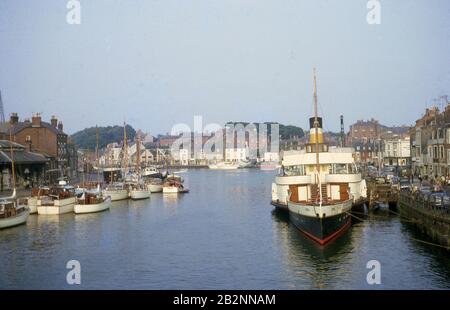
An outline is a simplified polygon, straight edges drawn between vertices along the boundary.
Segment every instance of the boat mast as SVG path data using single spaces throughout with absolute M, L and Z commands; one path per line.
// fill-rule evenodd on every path
M 99 156 L 99 133 L 98 126 L 96 126 L 96 157 L 97 175 L 97 182 L 99 185 L 100 181 L 100 177 Z
M 124 169 L 124 173 L 126 174 L 127 173 L 128 163 L 128 154 L 127 137 L 126 128 L 126 124 L 124 121 L 124 133 L 123 150 L 123 161 L 122 165 Z
M 136 141 L 136 170 L 138 174 L 139 176 L 140 174 L 140 139 L 139 134 L 137 134 Z
M 320 212 L 322 215 L 321 205 L 322 207 L 322 191 L 320 181 L 320 170 L 319 149 L 319 128 L 318 130 L 319 124 L 318 116 L 317 99 L 317 93 L 316 72 L 316 68 L 314 68 L 313 70 L 314 90 L 314 120 L 315 140 L 316 162 L 316 171 L 317 169 L 316 178 L 316 182 L 318 190 L 320 207 Z
M 318 118 L 317 99 L 317 95 L 316 74 L 316 70 L 314 67 L 313 71 L 314 91 L 314 121 L 315 137 L 315 141 L 316 161 L 316 168 L 318 173 L 320 173 L 319 151 L 319 140 L 318 131 L 319 123 Z
M 12 130 L 12 125 L 10 122 L 10 153 L 11 161 L 12 173 L 12 177 L 13 189 L 15 190 L 16 181 L 15 176 L 15 169 L 14 156 L 13 147 Z

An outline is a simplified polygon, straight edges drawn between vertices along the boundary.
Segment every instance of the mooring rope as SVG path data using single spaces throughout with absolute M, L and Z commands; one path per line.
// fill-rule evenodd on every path
M 431 242 L 424 240 L 418 239 L 413 237 L 409 237 L 413 240 L 422 243 L 438 247 L 443 248 L 447 250 L 450 250 L 450 246 L 446 246 L 439 244 Z M 385 210 L 389 210 L 388 211 L 403 218 L 403 221 L 414 222 L 418 222 L 410 218 L 406 218 L 400 214 L 394 211 L 387 209 Z M 353 213 L 364 214 L 365 216 L 365 213 L 354 211 L 352 212 L 346 212 L 346 213 L 360 221 L 366 221 L 368 220 L 355 216 L 357 215 L 351 214 Z M 373 216 L 375 215 L 371 215 L 371 217 Z M 383 216 L 379 216 L 377 217 L 381 217 Z
M 434 246 L 443 248 L 447 250 L 450 250 L 450 246 L 446 246 L 439 244 L 434 243 L 423 240 L 418 239 L 411 237 L 411 239 L 416 241 L 419 242 Z
M 352 214 L 350 214 L 352 213 L 347 211 L 346 213 L 351 216 L 361 221 L 365 221 L 365 219 L 360 218 Z
M 385 209 L 389 212 L 402 218 L 403 221 L 414 223 L 418 222 L 418 221 L 400 214 L 400 213 L 393 211 L 389 209 Z

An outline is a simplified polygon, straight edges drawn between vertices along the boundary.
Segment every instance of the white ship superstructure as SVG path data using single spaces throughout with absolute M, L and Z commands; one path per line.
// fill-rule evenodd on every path
M 348 148 L 332 147 L 322 144 L 324 148 L 324 152 L 319 152 L 320 172 L 319 174 L 321 183 L 325 186 L 327 195 L 331 198 L 339 195 L 341 184 L 348 184 L 349 192 L 353 198 L 353 204 L 362 204 L 367 196 L 366 192 L 367 190 L 365 181 L 362 177 L 355 164 L 353 157 L 353 148 Z M 272 203 L 278 207 L 287 209 L 289 185 L 300 184 L 309 184 L 314 183 L 315 178 L 316 158 L 316 154 L 309 152 L 305 149 L 298 151 L 285 151 L 283 155 L 282 166 L 279 174 L 272 185 Z M 306 192 L 305 194 L 308 199 L 311 199 L 311 192 Z M 307 187 L 303 188 L 306 191 Z

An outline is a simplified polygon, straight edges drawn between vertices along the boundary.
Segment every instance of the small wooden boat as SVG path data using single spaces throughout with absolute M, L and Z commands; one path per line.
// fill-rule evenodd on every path
M 33 188 L 31 191 L 31 196 L 27 198 L 27 205 L 30 210 L 30 214 L 33 214 L 38 212 L 37 210 L 38 202 L 41 198 L 43 196 L 47 196 L 49 193 L 49 188 L 47 187 L 41 187 L 37 188 Z
M 189 191 L 188 189 L 183 186 L 180 182 L 166 182 L 163 187 L 163 193 L 172 194 L 184 193 L 188 193 Z
M 107 210 L 110 208 L 111 200 L 111 196 L 104 197 L 100 190 L 96 192 L 84 192 L 82 196 L 78 199 L 76 205 L 75 203 L 74 210 L 75 214 L 95 213 Z
M 128 199 L 129 195 L 128 189 L 125 187 L 123 183 L 112 183 L 114 184 L 110 184 L 103 192 L 104 197 L 109 196 L 111 197 L 111 201 L 117 201 L 121 200 Z
M 183 177 L 180 176 L 172 173 L 173 174 L 167 174 L 167 176 L 165 180 L 167 181 L 165 182 L 175 182 L 184 183 L 184 181 Z
M 142 184 L 137 184 L 133 185 L 131 190 L 130 191 L 130 198 L 134 200 L 146 199 L 150 198 L 150 191 L 148 190 L 146 185 Z
M 139 135 L 137 135 L 136 140 L 136 170 L 135 168 L 136 174 L 136 181 L 132 186 L 131 190 L 130 191 L 130 198 L 134 200 L 146 199 L 150 198 L 150 192 L 147 188 L 147 187 L 142 180 L 142 175 L 140 161 L 140 144 L 141 144 Z
M 49 192 L 47 196 L 40 197 L 37 201 L 37 211 L 39 215 L 55 215 L 69 213 L 73 212 L 74 206 L 76 202 L 75 188 L 71 186 L 67 185 L 66 181 L 60 181 L 58 185 L 50 188 Z
M 162 192 L 163 190 L 163 183 L 162 179 L 156 178 L 151 178 L 146 182 L 147 190 L 151 193 Z
M 17 199 L 15 186 L 16 182 L 15 175 L 15 170 L 14 155 L 12 137 L 12 131 L 10 128 L 10 137 L 9 141 L 10 145 L 10 152 L 11 166 L 12 176 L 13 192 L 11 196 L 5 197 L 0 197 L 0 229 L 8 228 L 11 227 L 26 223 L 28 217 L 30 212 L 29 208 L 25 205 L 19 203 Z
M 8 197 L 0 198 L 0 229 L 8 228 L 26 223 L 26 221 L 30 213 L 29 208 L 25 205 L 19 204 L 16 195 L 16 191 L 14 188 L 13 195 Z

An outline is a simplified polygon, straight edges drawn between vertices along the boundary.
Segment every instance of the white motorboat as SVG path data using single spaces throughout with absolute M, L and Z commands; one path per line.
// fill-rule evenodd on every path
M 152 179 L 145 185 L 147 186 L 147 190 L 151 192 L 151 193 L 162 192 L 163 190 L 163 183 L 161 179 Z
M 163 193 L 176 194 L 179 192 L 179 188 L 175 186 L 164 186 L 163 189 Z
M 126 187 L 121 183 L 113 183 L 103 190 L 103 194 L 106 198 L 106 196 L 110 196 L 111 197 L 111 201 L 116 201 L 128 199 L 129 195 L 129 193 Z
M 135 200 L 146 199 L 150 198 L 150 191 L 145 187 L 141 187 L 139 188 L 135 188 L 130 191 L 130 195 L 131 199 Z
M 84 192 L 81 198 L 77 199 L 77 203 L 75 204 L 74 209 L 75 214 L 94 213 L 104 211 L 109 209 L 111 204 L 111 196 L 104 197 L 100 191 L 96 192 Z
M 27 204 L 30 211 L 30 214 L 34 214 L 37 213 L 37 204 L 38 198 L 36 197 L 29 197 L 27 200 Z
M 142 183 L 136 183 L 138 184 L 133 184 L 130 190 L 130 198 L 134 200 L 146 199 L 150 198 L 150 192 L 147 186 L 148 185 L 146 185 Z
M 265 161 L 260 164 L 260 170 L 265 171 L 272 171 L 280 168 L 281 166 L 276 162 L 270 162 L 272 161 L 265 162 Z
M 141 173 L 143 177 L 161 177 L 161 173 L 157 168 L 153 166 L 149 166 L 144 168 Z
M 254 163 L 251 161 L 245 160 L 244 162 L 243 160 L 238 162 L 238 167 L 241 169 L 247 168 L 251 168 L 254 167 Z
M 70 186 L 64 181 L 60 181 L 58 185 L 50 188 L 48 195 L 40 197 L 37 201 L 37 211 L 39 215 L 52 215 L 63 214 L 73 212 L 76 199 L 75 191 L 74 187 Z
M 180 182 L 174 181 L 167 181 L 163 186 L 163 193 L 172 194 L 184 193 L 188 193 L 189 191 L 188 189 L 183 186 Z
M 0 198 L 0 229 L 8 228 L 26 223 L 26 221 L 30 213 L 29 208 L 25 205 L 19 205 L 16 196 L 16 190 L 14 189 L 12 195 L 8 197 Z
M 49 193 L 49 188 L 47 187 L 40 187 L 38 188 L 33 188 L 31 191 L 31 196 L 27 198 L 27 203 L 28 207 L 30 210 L 30 214 L 34 214 L 38 212 L 37 209 L 39 199 L 40 200 L 42 196 L 47 196 Z
M 239 164 L 231 162 L 220 162 L 216 164 L 212 164 L 207 167 L 212 170 L 234 170 L 239 168 Z

